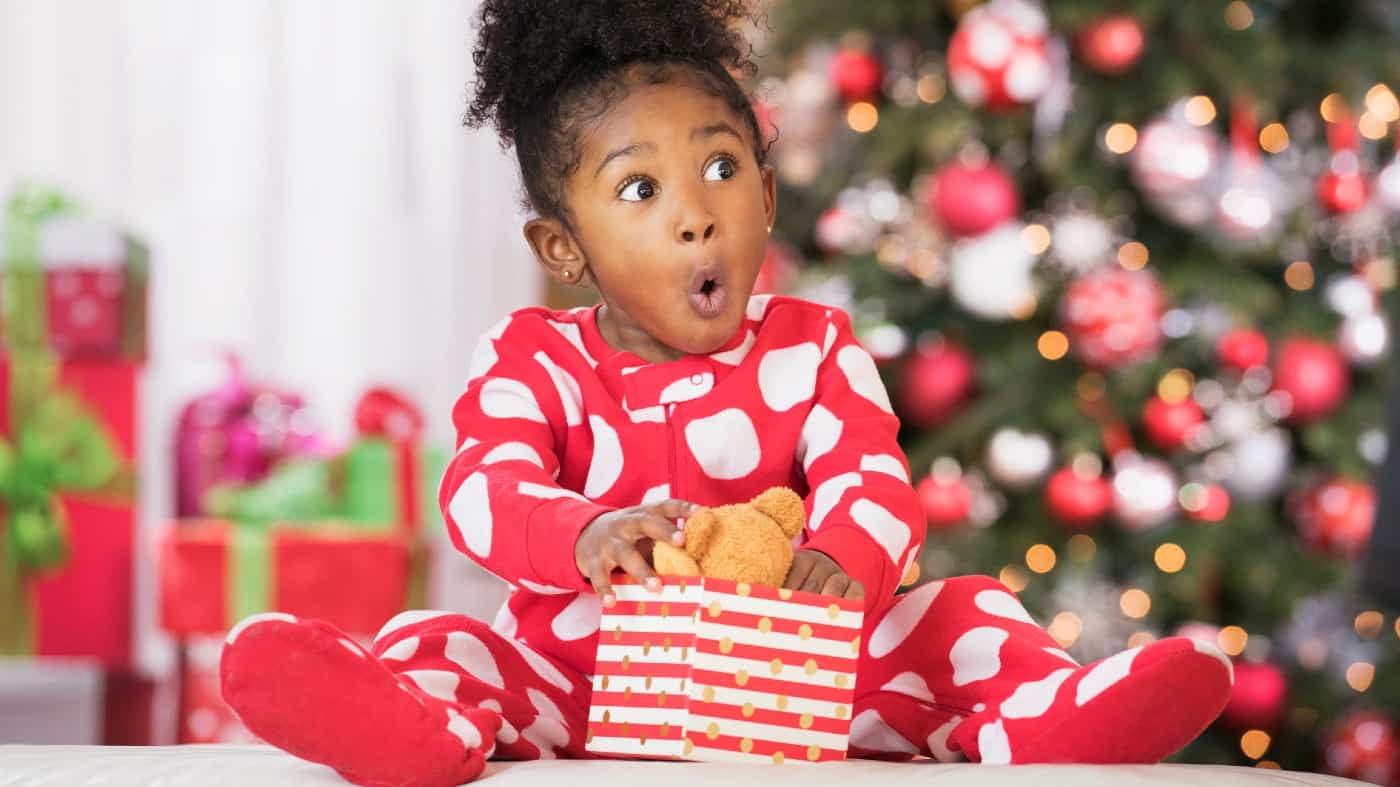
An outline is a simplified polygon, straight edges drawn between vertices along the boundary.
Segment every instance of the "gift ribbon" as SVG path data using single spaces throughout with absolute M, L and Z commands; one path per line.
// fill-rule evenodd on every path
M 406 533 L 416 533 L 421 523 L 419 494 L 421 472 L 419 450 L 423 429 L 422 413 L 408 398 L 388 388 L 373 388 L 366 392 L 358 402 L 355 413 L 356 428 L 362 436 L 384 438 L 393 447 L 397 460 L 395 476 L 398 504 L 398 524 Z

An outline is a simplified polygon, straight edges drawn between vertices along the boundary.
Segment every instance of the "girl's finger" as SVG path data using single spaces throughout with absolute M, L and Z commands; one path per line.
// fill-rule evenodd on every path
M 691 502 L 675 499 L 667 499 L 652 504 L 646 508 L 651 512 L 666 519 L 675 519 L 691 515 L 699 506 Z
M 806 592 L 820 593 L 823 586 L 829 577 L 833 576 L 837 572 L 833 571 L 828 571 L 823 567 L 818 567 L 814 568 L 804 581 L 800 589 Z
M 659 591 L 662 585 L 661 580 L 636 548 L 630 544 L 617 546 L 614 550 L 613 555 L 619 566 L 627 573 L 650 590 Z
M 662 541 L 670 543 L 676 546 L 681 546 L 684 542 L 684 534 L 673 522 L 658 515 L 647 514 L 640 517 L 639 529 L 641 533 L 655 541 Z
M 843 596 L 848 599 L 861 600 L 864 598 L 864 589 L 862 583 L 852 579 Z
M 783 584 L 783 588 L 794 589 L 800 589 L 807 578 L 813 570 L 814 562 L 810 560 L 799 551 L 795 557 L 788 574 Z
M 823 584 L 820 594 L 826 596 L 842 597 L 850 585 L 852 581 L 850 577 L 842 573 L 835 573 L 828 577 Z
M 610 567 L 601 560 L 594 560 L 589 567 L 588 577 L 604 608 L 611 608 L 615 603 L 616 598 L 610 580 Z

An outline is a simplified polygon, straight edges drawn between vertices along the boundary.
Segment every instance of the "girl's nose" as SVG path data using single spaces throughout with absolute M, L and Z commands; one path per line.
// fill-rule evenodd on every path
M 689 223 L 683 223 L 679 228 L 679 236 L 682 242 L 690 243 L 695 241 L 698 233 L 703 240 L 709 240 L 713 235 L 715 231 L 715 225 L 713 221 L 707 220 L 703 222 Z

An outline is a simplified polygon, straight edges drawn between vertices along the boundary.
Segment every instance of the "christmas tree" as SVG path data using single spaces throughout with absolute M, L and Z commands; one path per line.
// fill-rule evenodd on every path
M 1023 0 L 781 0 L 769 3 L 756 31 L 761 73 L 754 94 L 780 179 L 779 224 L 759 285 L 845 307 L 881 366 L 903 422 L 902 438 L 931 526 L 921 561 L 925 577 L 985 572 L 1013 587 L 1057 639 L 1083 661 L 1164 636 L 1189 635 L 1215 643 L 1235 660 L 1236 692 L 1224 716 L 1179 759 L 1328 771 L 1386 784 L 1400 781 L 1395 725 L 1400 704 L 1400 624 L 1357 591 L 1358 562 L 1375 518 L 1374 469 L 1385 453 L 1383 398 L 1396 267 L 1391 233 L 1400 217 L 1399 104 L 1389 84 L 1400 88 L 1400 5 L 1388 2 L 1076 0 L 1039 6 Z

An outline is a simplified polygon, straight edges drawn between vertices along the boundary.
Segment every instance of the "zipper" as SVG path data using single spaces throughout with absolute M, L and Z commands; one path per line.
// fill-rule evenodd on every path
M 665 415 L 668 449 L 668 485 L 670 489 L 670 498 L 675 499 L 682 499 L 678 483 L 677 441 L 675 431 L 675 425 L 672 419 L 676 405 L 675 403 L 666 404 Z

